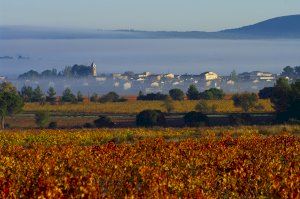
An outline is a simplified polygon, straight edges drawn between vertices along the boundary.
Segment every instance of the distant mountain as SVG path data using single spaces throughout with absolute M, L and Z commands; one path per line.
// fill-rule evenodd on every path
M 221 31 L 218 33 L 233 34 L 242 35 L 246 35 L 250 37 L 266 37 L 266 38 L 270 37 L 287 38 L 294 37 L 299 38 L 300 36 L 300 15 L 293 15 L 289 16 L 279 17 L 267 20 L 253 25 L 245 26 L 240 28 L 224 30 L 225 31 Z
M 229 29 L 215 32 L 193 31 L 182 32 L 176 31 L 149 31 L 127 30 L 87 30 L 69 29 L 51 28 L 37 27 L 15 26 L 0 26 L 0 39 L 148 39 L 159 39 L 180 38 L 209 39 L 272 39 L 276 38 L 281 39 L 296 38 L 300 38 L 300 15 L 292 15 L 290 16 L 278 17 L 255 24 L 234 29 Z

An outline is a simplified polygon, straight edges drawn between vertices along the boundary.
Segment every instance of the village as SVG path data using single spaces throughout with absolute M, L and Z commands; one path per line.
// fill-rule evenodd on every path
M 70 88 L 74 91 L 81 91 L 83 94 L 88 95 L 96 92 L 100 94 L 106 93 L 112 91 L 116 92 L 122 95 L 136 95 L 140 90 L 144 93 L 166 93 L 173 88 L 177 88 L 186 91 L 191 84 L 195 85 L 200 91 L 203 91 L 212 88 L 222 89 L 225 93 L 234 93 L 247 91 L 250 92 L 257 92 L 263 88 L 273 86 L 277 78 L 284 77 L 292 80 L 292 76 L 284 72 L 280 74 L 273 74 L 269 72 L 255 71 L 249 72 L 245 72 L 238 74 L 233 70 L 230 75 L 224 76 L 220 75 L 216 72 L 208 71 L 197 74 L 175 74 L 171 73 L 161 74 L 155 74 L 150 72 L 136 73 L 129 71 L 122 73 L 115 73 L 107 74 L 99 72 L 95 63 L 93 63 L 89 66 L 79 65 L 75 65 L 72 67 L 66 67 L 64 71 L 58 73 L 55 69 L 51 70 L 46 70 L 39 74 L 37 71 L 30 71 L 19 76 L 19 79 L 8 79 L 3 76 L 0 77 L 0 81 L 4 81 L 7 80 L 13 83 L 19 89 L 24 86 L 39 86 L 45 91 L 50 87 L 55 87 L 58 93 L 62 93 L 65 88 Z

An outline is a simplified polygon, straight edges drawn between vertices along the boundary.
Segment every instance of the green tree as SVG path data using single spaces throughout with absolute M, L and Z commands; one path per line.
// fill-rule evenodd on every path
M 256 94 L 254 93 L 250 93 L 244 92 L 246 93 L 239 94 L 235 94 L 232 98 L 235 106 L 237 107 L 241 107 L 244 112 L 248 112 L 252 107 L 253 109 L 258 101 L 258 98 Z
M 288 109 L 289 118 L 291 118 L 295 119 L 300 120 L 300 80 L 297 81 L 291 85 L 291 95 L 290 103 Z
M 99 101 L 102 103 L 109 102 L 116 102 L 125 101 L 127 100 L 123 98 L 119 98 L 121 97 L 116 93 L 114 92 L 111 92 L 107 93 L 108 94 L 102 96 Z
M 99 128 L 108 127 L 112 127 L 116 124 L 110 119 L 112 118 L 105 116 L 99 116 L 99 118 L 98 119 L 94 121 L 95 126 Z
M 47 126 L 47 125 L 49 122 L 50 118 L 50 114 L 47 112 L 41 111 L 43 112 L 37 112 L 35 115 L 35 121 L 38 127 L 43 127 Z
M 36 79 L 40 77 L 40 75 L 37 71 L 31 70 L 23 74 L 22 74 L 17 78 L 21 79 Z
M 164 114 L 161 111 L 157 110 L 145 110 L 141 112 L 136 116 L 136 122 L 137 126 L 147 127 L 160 126 L 164 126 L 166 122 Z
M 72 92 L 70 88 L 66 88 L 63 92 L 61 99 L 62 102 L 68 102 L 75 103 L 76 101 L 76 97 Z
M 260 99 L 268 99 L 272 97 L 273 91 L 274 88 L 272 87 L 266 87 L 262 89 L 261 89 L 258 94 Z
M 196 86 L 194 85 L 190 85 L 186 95 L 187 95 L 188 99 L 191 100 L 198 100 L 199 98 L 199 92 Z
M 289 105 L 290 101 L 292 88 L 291 87 L 289 84 L 288 80 L 285 78 L 279 78 L 276 82 L 276 83 L 272 91 L 272 93 L 270 99 L 276 112 L 280 113 L 281 112 L 285 112 L 287 109 Z
M 294 68 L 290 66 L 286 66 L 283 70 L 282 75 L 285 76 L 289 77 L 293 77 L 295 73 Z
M 172 99 L 175 100 L 181 101 L 184 100 L 184 95 L 185 95 L 183 91 L 180 89 L 177 88 L 169 90 L 169 94 Z
M 33 100 L 33 91 L 32 87 L 28 86 L 24 86 L 21 88 L 21 92 L 20 93 L 25 103 L 26 102 L 32 102 Z
M 47 90 L 47 94 L 46 101 L 51 103 L 51 104 L 55 103 L 56 99 L 56 93 L 53 87 L 50 87 L 48 91 Z
M 79 102 L 83 102 L 84 100 L 84 98 L 81 92 L 79 90 L 77 93 L 77 101 Z
M 66 66 L 63 71 L 62 74 L 63 76 L 68 78 L 72 77 L 72 67 L 70 66 Z
M 41 86 L 37 86 L 33 91 L 33 97 L 32 101 L 35 102 L 42 102 L 44 97 L 45 97 L 43 92 L 41 88 L 39 87 Z
M 223 90 L 215 88 L 211 88 L 211 89 L 205 91 L 199 94 L 200 98 L 203 99 L 212 100 L 216 99 L 214 100 L 219 100 L 224 98 L 225 94 L 223 91 Z
M 184 121 L 185 125 L 189 126 L 190 127 L 197 127 L 204 126 L 209 124 L 209 120 L 207 116 L 207 115 L 204 114 L 200 112 L 191 111 L 193 112 L 190 112 L 184 115 Z
M 16 89 L 12 84 L 8 83 L 5 82 L 5 83 L 0 84 L 0 112 L 1 128 L 4 129 L 5 125 L 5 119 L 8 115 L 12 115 L 21 111 L 24 104 L 21 96 L 17 93 Z
M 59 74 L 57 74 L 57 70 L 55 69 L 51 69 L 53 70 L 44 70 L 41 74 L 40 76 L 43 78 L 46 78 L 55 77 Z
M 14 87 L 12 83 L 8 82 L 4 82 L 0 84 L 0 92 L 12 92 L 17 93 L 17 91 L 16 87 Z

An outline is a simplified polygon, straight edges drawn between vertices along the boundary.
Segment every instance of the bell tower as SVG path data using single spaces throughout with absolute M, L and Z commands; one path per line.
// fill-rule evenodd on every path
M 91 65 L 91 73 L 93 77 L 96 77 L 97 75 L 97 71 L 96 67 L 97 67 L 95 63 L 93 62 Z

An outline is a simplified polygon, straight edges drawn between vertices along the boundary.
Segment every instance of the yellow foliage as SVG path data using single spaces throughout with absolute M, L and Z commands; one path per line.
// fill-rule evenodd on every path
M 299 176 L 300 138 L 292 135 L 288 132 L 298 128 L 277 126 L 277 135 L 267 136 L 259 134 L 260 129 L 256 127 L 191 129 L 131 129 L 57 130 L 6 130 L 0 131 L 0 198 L 266 198 L 299 198 Z
M 62 112 L 66 112 L 89 113 L 138 113 L 146 109 L 154 109 L 161 110 L 166 113 L 165 107 L 162 101 L 129 101 L 125 102 L 119 102 L 97 103 L 89 103 L 67 104 L 53 105 L 47 104 L 42 106 L 36 103 L 26 103 L 23 111 L 39 111 Z M 241 112 L 241 108 L 234 107 L 233 100 L 207 100 L 209 106 L 216 105 L 216 111 L 221 113 L 236 112 Z M 179 113 L 193 111 L 198 101 L 189 101 L 174 101 L 174 111 Z M 269 100 L 259 100 L 259 104 L 263 105 L 265 112 L 270 112 L 274 111 Z M 257 111 L 252 109 L 251 112 L 261 112 L 261 110 Z

